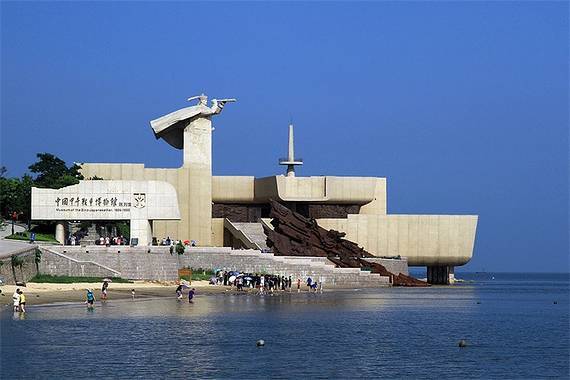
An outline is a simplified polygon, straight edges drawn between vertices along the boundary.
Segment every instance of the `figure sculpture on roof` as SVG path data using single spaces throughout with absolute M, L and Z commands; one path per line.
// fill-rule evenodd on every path
M 183 139 L 182 135 L 186 127 L 194 120 L 201 118 L 205 118 L 209 119 L 213 115 L 220 114 L 226 103 L 235 102 L 235 98 L 216 99 L 212 99 L 210 108 L 207 104 L 208 102 L 208 96 L 202 93 L 201 95 L 189 97 L 188 101 L 198 100 L 197 104 L 173 112 L 151 121 L 150 123 L 156 138 L 162 138 L 172 146 L 178 149 L 183 149 Z

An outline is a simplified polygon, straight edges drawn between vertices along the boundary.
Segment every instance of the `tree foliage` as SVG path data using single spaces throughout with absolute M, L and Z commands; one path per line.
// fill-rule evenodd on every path
M 56 188 L 56 189 L 79 183 L 79 180 L 84 178 L 79 172 L 80 166 L 75 164 L 68 168 L 65 162 L 59 158 L 49 153 L 38 153 L 37 155 L 38 161 L 35 163 L 29 166 L 29 170 L 37 175 L 34 181 L 35 186 L 47 188 Z
M 68 167 L 64 161 L 50 153 L 37 153 L 37 162 L 29 166 L 29 171 L 35 175 L 35 178 L 28 174 L 23 175 L 21 178 L 6 178 L 7 171 L 5 167 L 0 167 L 0 211 L 3 218 L 9 218 L 13 212 L 17 212 L 19 220 L 29 220 L 31 216 L 31 187 L 54 188 L 60 188 L 78 183 L 84 177 L 79 173 L 80 166 L 76 164 Z

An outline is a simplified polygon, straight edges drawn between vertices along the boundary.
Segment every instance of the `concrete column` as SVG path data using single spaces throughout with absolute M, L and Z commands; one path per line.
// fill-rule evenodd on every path
M 429 284 L 438 285 L 446 285 L 453 284 L 455 279 L 454 276 L 454 266 L 428 266 L 427 269 L 427 279 Z
M 60 221 L 58 221 L 56 225 L 55 232 L 55 238 L 59 243 L 64 244 L 65 244 L 65 229 L 64 222 Z
M 151 221 L 145 219 L 143 220 L 130 220 L 130 238 L 138 238 L 138 245 L 142 246 L 146 246 L 151 245 L 152 239 L 152 228 Z
M 211 120 L 207 118 L 200 118 L 190 122 L 184 131 L 184 162 L 183 167 L 188 170 L 187 184 L 188 188 L 188 207 L 185 214 L 182 218 L 188 220 L 188 236 L 177 236 L 178 239 L 196 240 L 200 246 L 211 246 L 212 228 L 212 177 L 211 144 L 212 127 Z

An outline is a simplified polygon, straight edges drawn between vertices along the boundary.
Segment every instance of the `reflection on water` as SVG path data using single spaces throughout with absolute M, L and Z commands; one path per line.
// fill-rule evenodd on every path
M 75 378 L 79 377 L 100 378 L 166 377 L 193 378 L 290 378 L 301 377 L 334 378 L 371 377 L 483 378 L 496 377 L 540 377 L 568 375 L 568 277 L 558 278 L 526 279 L 519 276 L 446 287 L 424 289 L 402 288 L 326 292 L 322 294 L 293 293 L 274 296 L 229 295 L 197 296 L 193 304 L 173 299 L 139 299 L 98 303 L 91 313 L 81 304 L 30 306 L 26 316 L 3 312 L 0 316 L 2 378 Z M 467 339 L 469 346 L 463 350 L 457 347 L 458 339 Z M 255 344 L 257 339 L 265 339 L 266 346 L 258 349 Z

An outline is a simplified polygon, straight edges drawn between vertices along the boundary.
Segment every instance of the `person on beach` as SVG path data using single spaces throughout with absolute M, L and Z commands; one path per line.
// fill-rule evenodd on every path
M 107 291 L 109 284 L 107 281 L 104 281 L 102 287 L 101 294 L 101 298 L 102 300 L 106 300 L 107 298 Z
M 264 294 L 265 292 L 265 276 L 261 275 L 263 276 L 260 276 L 260 283 L 259 290 L 260 294 Z
M 93 291 L 90 289 L 86 289 L 86 300 L 87 308 L 89 309 L 93 308 L 94 300 L 95 302 L 95 297 Z
M 132 289 L 131 292 L 132 298 L 134 301 L 135 297 L 135 289 Z
M 25 296 L 23 291 L 20 290 L 19 292 L 20 296 L 19 303 L 19 308 L 20 312 L 26 312 L 25 308 L 26 300 L 26 296 Z
M 313 281 L 311 277 L 308 277 L 307 281 L 307 285 L 309 288 L 309 292 L 312 288 Z
M 193 288 L 189 291 L 188 296 L 189 303 L 193 303 L 193 299 L 195 292 L 195 288 Z
M 13 297 L 13 311 L 17 312 L 18 310 L 19 312 L 20 298 L 20 292 L 18 287 L 13 294 L 12 299 Z
M 297 291 L 299 294 L 301 285 L 301 280 L 299 277 L 297 280 Z
M 176 289 L 176 291 L 177 299 L 179 300 L 183 298 L 183 293 L 182 295 L 183 289 L 183 285 L 179 285 Z

